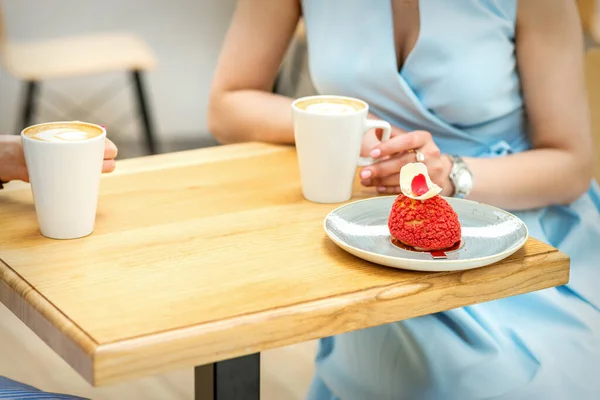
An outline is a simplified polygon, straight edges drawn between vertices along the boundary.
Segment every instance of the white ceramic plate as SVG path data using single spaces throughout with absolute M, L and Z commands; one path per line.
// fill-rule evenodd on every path
M 525 244 L 528 238 L 528 229 L 521 219 L 503 210 L 487 205 L 467 200 L 451 198 L 445 198 L 457 213 L 462 227 L 462 240 L 458 249 L 440 254 L 410 250 L 399 247 L 392 243 L 387 223 L 390 211 L 396 196 L 383 196 L 358 201 L 344 205 L 334 210 L 325 218 L 324 225 L 325 230 L 330 239 L 343 249 L 356 256 L 371 262 L 391 267 L 420 271 L 451 271 L 473 269 L 493 264 L 513 254 Z

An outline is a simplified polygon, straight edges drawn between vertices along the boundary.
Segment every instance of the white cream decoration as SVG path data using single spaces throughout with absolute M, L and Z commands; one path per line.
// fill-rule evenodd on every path
M 405 165 L 400 172 L 400 187 L 403 194 L 408 197 L 417 200 L 426 200 L 439 194 L 442 190 L 442 188 L 432 182 L 428 174 L 427 168 L 425 164 L 419 162 L 415 163 L 410 163 Z M 419 196 L 415 195 L 412 190 L 412 183 L 414 178 L 420 174 L 424 175 L 429 191 Z

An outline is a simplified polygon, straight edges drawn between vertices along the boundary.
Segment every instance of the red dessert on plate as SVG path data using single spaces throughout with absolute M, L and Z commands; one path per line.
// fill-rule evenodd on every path
M 421 163 L 411 163 L 404 166 L 400 173 L 400 185 L 402 193 L 395 200 L 390 213 L 388 225 L 392 237 L 404 245 L 420 250 L 429 251 L 449 249 L 461 241 L 461 227 L 456 213 L 447 201 L 439 195 L 442 189 L 431 181 L 428 175 L 426 166 Z

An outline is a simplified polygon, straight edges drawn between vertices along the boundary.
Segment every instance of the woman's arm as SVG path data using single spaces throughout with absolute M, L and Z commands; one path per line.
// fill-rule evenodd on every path
M 583 41 L 576 6 L 572 0 L 520 0 L 518 9 L 516 43 L 516 54 L 533 148 L 529 151 L 498 158 L 465 158 L 474 176 L 474 187 L 468 198 L 513 210 L 527 209 L 572 202 L 589 188 L 592 176 L 593 158 L 583 62 Z M 398 173 L 402 166 L 415 160 L 415 155 L 407 152 L 411 149 L 419 149 L 425 156 L 425 162 L 432 180 L 443 188 L 446 195 L 451 194 L 452 186 L 449 177 L 451 162 L 439 149 L 428 132 L 414 131 L 377 145 L 370 152 L 372 157 L 391 157 L 390 159 L 365 168 L 361 173 L 363 185 L 377 187 L 378 191 L 385 193 L 399 193 Z
M 571 0 L 519 0 L 516 39 L 516 51 L 526 109 L 531 128 L 531 138 L 534 148 L 530 151 L 500 158 L 484 159 L 466 159 L 472 170 L 475 184 L 470 198 L 510 209 L 525 209 L 572 202 L 589 188 L 593 169 L 593 151 L 586 93 L 582 35 L 576 4 Z
M 259 141 L 279 143 L 294 143 L 291 107 L 292 99 L 271 93 L 271 89 L 295 30 L 300 16 L 300 5 L 298 0 L 240 0 L 238 4 L 220 56 L 211 92 L 208 117 L 209 129 L 216 139 L 223 143 L 250 141 Z
M 271 93 L 271 89 L 297 25 L 301 14 L 299 0 L 240 0 L 238 5 L 221 53 L 211 91 L 208 119 L 210 132 L 222 143 L 230 143 L 246 141 L 257 141 L 290 144 L 294 141 L 291 106 L 293 99 Z M 364 155 L 379 142 L 374 131 L 365 136 Z M 401 131 L 395 127 L 394 135 Z M 375 115 L 370 114 L 370 118 L 378 119 Z

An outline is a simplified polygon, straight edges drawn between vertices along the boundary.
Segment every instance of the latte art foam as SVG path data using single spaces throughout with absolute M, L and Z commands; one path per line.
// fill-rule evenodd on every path
M 90 136 L 89 133 L 84 131 L 78 130 L 71 128 L 57 128 L 39 132 L 31 137 L 44 141 L 52 142 L 69 141 L 76 141 L 85 140 L 91 137 Z
M 94 138 L 103 134 L 104 130 L 99 126 L 77 121 L 70 122 L 58 122 L 41 124 L 32 126 L 24 130 L 23 135 L 29 138 L 40 141 L 57 143 L 78 142 Z
M 353 113 L 357 110 L 355 108 L 347 104 L 337 103 L 323 102 L 321 103 L 316 103 L 310 104 L 306 107 L 306 111 L 321 114 L 326 114 L 333 115 Z
M 312 114 L 331 115 L 344 115 L 353 114 L 367 108 L 366 104 L 358 100 L 350 98 L 331 96 L 313 96 L 306 98 L 300 99 L 295 103 L 295 107 L 301 110 L 303 110 Z

